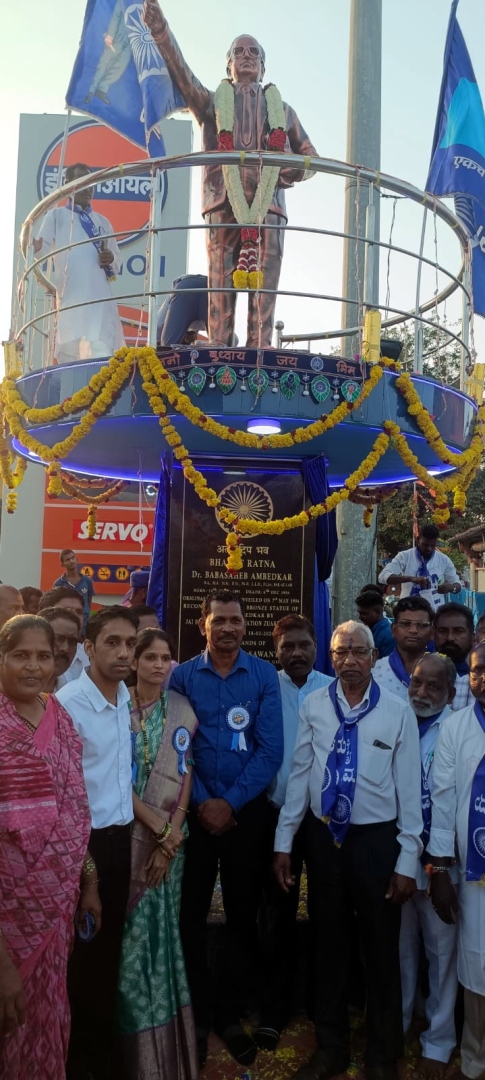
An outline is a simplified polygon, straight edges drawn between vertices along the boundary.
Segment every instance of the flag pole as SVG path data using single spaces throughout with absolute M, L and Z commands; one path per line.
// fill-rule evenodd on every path
M 423 327 L 419 317 L 420 313 L 420 297 L 422 270 L 422 260 L 424 248 L 427 218 L 427 207 L 424 208 L 418 262 L 416 285 L 415 314 L 414 351 L 414 370 L 422 375 L 423 371 Z
M 461 351 L 460 376 L 460 390 L 465 391 L 467 376 L 466 368 L 468 360 L 468 356 L 467 349 L 469 344 L 470 328 L 470 301 L 471 279 L 471 270 L 470 251 L 468 251 L 465 260 L 463 278 L 462 311 L 462 325 L 461 336 L 463 344 Z
M 159 278 L 161 247 L 161 234 L 157 227 L 160 223 L 162 210 L 162 198 L 161 169 L 156 169 L 153 176 L 152 185 L 151 212 L 150 218 L 149 263 L 149 297 L 147 343 L 155 348 L 157 344 L 157 314 L 159 297 L 156 291 L 159 284 Z
M 63 139 L 61 146 L 60 156 L 58 169 L 57 188 L 62 187 L 62 175 L 64 166 L 69 130 L 70 119 L 72 114 L 71 108 L 68 108 L 66 118 Z

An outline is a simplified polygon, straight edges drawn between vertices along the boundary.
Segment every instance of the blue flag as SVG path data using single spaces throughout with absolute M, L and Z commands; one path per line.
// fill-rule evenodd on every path
M 485 316 L 485 116 L 481 97 L 465 42 L 456 18 L 458 0 L 453 0 L 444 55 L 444 68 L 429 173 L 425 190 L 438 196 L 455 195 L 455 210 L 470 234 L 472 253 L 472 282 L 475 313 Z
M 129 0 L 88 0 L 80 44 L 66 97 L 66 103 L 70 107 L 95 117 L 148 152 L 151 157 L 163 156 L 165 151 L 159 128 L 160 122 L 175 110 L 186 107 L 179 90 L 173 84 L 164 61 L 142 17 L 143 2 L 134 3 Z

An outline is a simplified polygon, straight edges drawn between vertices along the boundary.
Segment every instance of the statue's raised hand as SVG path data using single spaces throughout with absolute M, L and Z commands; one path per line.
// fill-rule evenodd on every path
M 157 0 L 145 0 L 143 8 L 143 19 L 146 25 L 151 32 L 153 36 L 161 33 L 165 30 L 166 22 Z

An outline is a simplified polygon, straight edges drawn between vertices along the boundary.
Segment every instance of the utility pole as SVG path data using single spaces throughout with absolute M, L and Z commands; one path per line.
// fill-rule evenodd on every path
M 346 159 L 350 163 L 380 170 L 381 122 L 381 59 L 382 37 L 382 0 L 351 0 L 350 24 L 347 145 Z M 337 507 L 337 524 L 339 545 L 334 567 L 332 595 L 333 625 L 356 616 L 354 600 L 361 586 L 374 579 L 376 568 L 375 544 L 376 540 L 375 510 L 371 528 L 365 529 L 362 519 L 362 507 L 345 501 Z M 348 328 L 361 324 L 364 304 L 371 306 L 379 300 L 379 249 L 374 249 L 373 265 L 368 263 L 367 283 L 364 278 L 365 249 L 368 245 L 347 239 L 344 243 L 343 296 L 357 303 L 344 303 L 343 308 L 343 327 Z M 353 178 L 346 185 L 344 232 L 358 235 L 370 235 L 379 240 L 379 211 L 378 194 L 374 188 Z M 350 338 L 343 338 L 342 355 L 351 358 L 357 343 Z M 349 437 L 353 428 L 348 425 Z

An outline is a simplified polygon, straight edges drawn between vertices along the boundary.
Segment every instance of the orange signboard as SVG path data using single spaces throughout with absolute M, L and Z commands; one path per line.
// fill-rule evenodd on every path
M 124 596 L 129 586 L 129 575 L 133 569 L 149 567 L 151 557 L 155 506 L 143 506 L 141 513 L 138 501 L 124 499 L 97 506 L 97 522 L 95 539 L 89 541 L 86 517 L 87 507 L 67 498 L 51 500 L 46 497 L 44 507 L 41 580 L 42 591 L 50 589 L 55 581 L 63 572 L 59 559 L 59 552 L 64 548 L 72 548 L 78 556 L 80 569 L 92 578 L 97 596 L 112 595 Z

